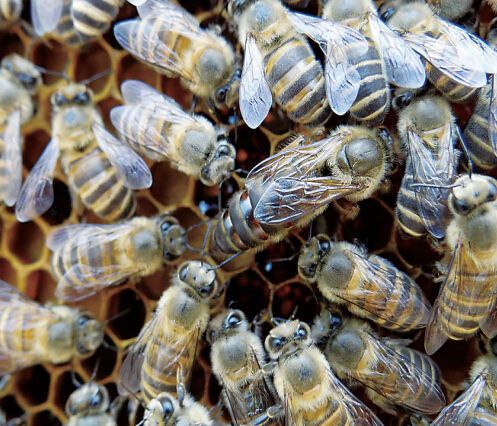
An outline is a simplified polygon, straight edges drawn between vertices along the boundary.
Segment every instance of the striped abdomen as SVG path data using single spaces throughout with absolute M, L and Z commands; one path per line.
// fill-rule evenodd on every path
M 298 426 L 352 426 L 355 424 L 339 400 L 335 396 L 329 400 L 327 404 L 321 406 L 314 410 L 310 410 L 302 414 L 300 422 L 296 421 Z
M 488 170 L 494 168 L 497 164 L 497 157 L 494 153 L 489 136 L 489 112 L 491 88 L 491 84 L 486 84 L 488 85 L 481 89 L 475 109 L 466 126 L 464 133 L 465 144 L 470 155 L 472 161 L 479 169 Z
M 487 269 L 477 265 L 471 260 L 466 258 L 463 252 L 463 263 L 461 271 L 457 270 L 451 273 L 453 274 L 462 273 L 459 279 L 462 283 L 467 283 L 464 287 L 464 292 L 456 291 L 461 286 L 453 285 L 451 286 L 447 285 L 443 287 L 443 291 L 439 296 L 439 319 L 441 327 L 449 338 L 456 340 L 466 339 L 475 335 L 480 327 L 480 323 L 490 314 L 491 307 L 496 295 L 488 289 L 494 289 L 496 278 L 496 274 L 493 268 Z
M 428 62 L 426 62 L 426 66 L 427 76 L 430 82 L 448 99 L 453 102 L 459 103 L 463 103 L 469 100 L 480 89 L 471 87 L 465 86 L 453 80 L 447 76 Z M 440 36 L 436 38 L 441 38 Z
M 287 39 L 281 44 L 264 55 L 265 72 L 267 80 L 276 101 L 292 121 L 309 126 L 318 126 L 324 124 L 331 115 L 331 110 L 327 100 L 323 70 L 321 65 L 316 59 L 313 52 L 307 43 L 302 39 L 295 36 Z
M 81 234 L 76 240 L 72 239 L 67 243 L 62 245 L 53 253 L 51 261 L 52 272 L 55 278 L 59 281 L 63 276 L 74 287 L 83 286 L 87 287 L 90 279 L 87 274 L 83 277 L 79 268 L 72 268 L 77 265 L 87 265 L 91 267 L 98 268 L 120 264 L 120 260 L 115 255 L 112 242 L 103 242 L 98 245 L 92 240 L 95 236 Z M 87 240 L 88 244 L 84 244 Z
M 74 27 L 78 33 L 82 41 L 97 37 L 101 35 L 107 31 L 110 25 L 117 15 L 121 6 L 125 2 L 122 0 L 73 0 L 71 7 L 71 17 L 73 21 Z
M 75 29 L 73 20 L 71 16 L 71 8 L 72 0 L 64 0 L 64 4 L 63 8 L 62 15 L 57 25 L 56 30 L 57 34 L 61 37 L 64 43 L 70 46 L 74 46 L 78 45 L 82 43 L 79 33 Z
M 143 397 L 147 403 L 152 399 L 156 398 L 161 392 L 168 392 L 176 396 L 177 378 L 177 371 L 180 366 L 182 367 L 183 379 L 185 383 L 189 382 L 191 371 L 192 360 L 195 355 L 197 342 L 193 342 L 192 347 L 187 347 L 188 343 L 192 343 L 191 334 L 183 335 L 180 339 L 174 332 L 174 325 L 171 320 L 168 328 L 166 324 L 148 343 L 145 352 L 141 375 L 141 385 Z M 189 333 L 197 333 L 197 330 L 193 330 Z
M 406 234 L 413 237 L 421 237 L 427 232 L 423 221 L 419 214 L 417 201 L 415 192 L 412 186 L 414 182 L 413 177 L 413 172 L 411 162 L 407 161 L 405 170 L 400 189 L 397 196 L 396 213 L 397 222 L 401 230 Z
M 380 291 L 377 283 L 365 280 L 359 270 L 355 267 L 351 278 L 344 290 L 335 290 L 338 296 L 342 295 L 343 299 L 347 300 L 347 292 L 364 293 L 364 298 L 348 306 L 349 310 L 361 317 L 369 319 L 383 327 L 397 331 L 407 331 L 424 327 L 427 323 L 429 318 L 429 312 L 424 303 L 425 298 L 420 288 L 405 274 L 396 268 L 388 261 L 375 255 L 370 255 L 368 261 L 378 266 L 389 273 L 389 281 L 393 284 L 390 289 L 384 288 Z
M 401 346 L 392 348 L 398 353 L 408 360 L 422 371 L 431 379 L 429 380 L 412 380 L 409 387 L 404 390 L 403 394 L 399 394 L 399 399 L 396 401 L 399 405 L 408 406 L 412 405 L 412 401 L 422 400 L 425 401 L 436 401 L 440 399 L 440 390 L 439 386 L 440 382 L 440 373 L 436 364 L 427 356 L 413 349 Z M 395 379 L 391 379 L 389 383 L 395 383 Z
M 354 52 L 358 49 L 352 43 L 347 50 L 351 64 L 353 64 L 360 75 L 361 83 L 359 91 L 355 101 L 350 110 L 351 117 L 358 121 L 367 123 L 372 126 L 381 124 L 389 110 L 390 104 L 390 92 L 383 68 L 384 65 L 378 50 L 372 40 L 368 38 L 369 49 L 364 55 L 358 55 Z
M 0 0 L 0 30 L 8 29 L 7 28 L 18 20 L 21 14 L 23 5 L 22 0 Z
M 132 146 L 134 150 L 147 157 L 156 161 L 163 161 L 168 158 L 167 154 L 170 150 L 163 144 L 166 139 L 167 131 L 170 126 L 167 121 L 159 118 L 149 108 L 145 109 L 139 104 L 134 105 L 126 105 L 115 108 L 112 112 L 113 123 L 127 143 Z M 154 134 L 162 135 L 162 138 L 153 137 Z
M 485 407 L 480 406 L 469 416 L 469 420 L 466 426 L 497 426 L 497 412 L 494 410 L 487 404 Z
M 136 206 L 136 199 L 133 191 L 125 187 L 123 183 L 117 175 L 115 170 L 104 153 L 100 148 L 96 147 L 90 152 L 82 155 L 64 164 L 64 168 L 69 180 L 69 184 L 74 191 L 81 199 L 84 205 L 95 212 L 99 216 L 108 221 L 115 221 L 130 218 L 134 213 Z

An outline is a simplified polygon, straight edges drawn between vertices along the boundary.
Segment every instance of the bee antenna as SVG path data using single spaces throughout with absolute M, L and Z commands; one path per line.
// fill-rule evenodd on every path
M 211 267 L 207 270 L 212 271 L 214 271 L 219 269 L 223 267 L 230 262 L 235 259 L 243 253 L 243 252 L 240 251 L 232 255 L 220 263 L 213 267 Z
M 287 321 L 292 321 L 294 320 L 296 315 L 299 308 L 299 305 L 297 305 L 294 309 L 290 317 Z
M 117 319 L 118 319 L 130 312 L 131 312 L 132 308 L 133 307 L 129 307 L 125 309 L 116 314 L 111 317 L 106 319 L 107 320 L 103 323 L 105 327 L 106 326 Z
M 77 379 L 75 371 L 72 368 L 70 372 L 71 376 L 71 380 L 74 386 L 79 389 L 83 384 L 82 382 L 81 382 Z
M 461 184 L 445 185 L 430 184 L 418 183 L 414 183 L 410 186 L 415 188 L 420 187 L 435 188 L 450 189 L 462 186 Z
M 456 133 L 459 139 L 462 148 L 467 160 L 468 171 L 470 179 L 472 178 L 473 168 L 473 163 L 470 156 L 465 142 L 459 126 L 457 124 L 456 127 Z M 495 76 L 490 77 L 493 79 L 494 77 Z
M 58 77 L 64 78 L 65 80 L 69 80 L 69 78 L 66 72 L 66 71 L 61 72 L 59 71 L 50 70 L 39 65 L 35 65 L 35 68 L 39 71 L 44 74 L 53 76 Z
M 294 259 L 296 257 L 300 255 L 300 251 L 297 252 L 287 257 L 271 259 L 267 260 L 271 263 L 277 263 L 290 261 Z
M 207 237 L 209 235 L 212 225 L 213 219 L 209 218 L 209 219 L 201 221 L 198 222 L 190 226 L 184 231 L 184 235 L 186 236 L 186 244 L 188 249 L 194 252 L 203 254 L 205 248 L 204 244 L 201 249 L 191 246 L 188 242 L 188 236 L 191 230 L 193 230 L 199 227 L 207 224 L 208 225 L 208 229 L 206 233 Z M 205 241 L 206 237 L 204 237 Z
M 99 357 L 96 362 L 91 376 L 89 380 L 89 382 L 94 382 L 95 379 L 99 368 L 100 366 L 101 358 Z
M 112 73 L 112 69 L 108 69 L 101 72 L 97 73 L 90 77 L 79 82 L 82 83 L 80 84 L 87 85 L 95 81 Z
M 186 393 L 185 388 L 183 381 L 183 370 L 181 364 L 177 369 L 177 399 L 179 404 L 182 409 L 184 405 L 185 393 Z
M 110 350 L 117 353 L 118 349 L 115 345 L 107 343 L 104 338 L 101 344 L 104 348 Z

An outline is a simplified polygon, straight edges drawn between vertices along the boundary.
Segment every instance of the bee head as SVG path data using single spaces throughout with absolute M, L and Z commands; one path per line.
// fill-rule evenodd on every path
M 2 59 L 1 68 L 5 70 L 15 78 L 29 93 L 34 94 L 42 84 L 41 74 L 37 67 L 19 55 L 17 54 L 10 54 Z
M 149 402 L 146 408 L 145 417 L 147 421 L 146 424 L 162 426 L 169 425 L 176 416 L 179 407 L 177 400 L 168 393 L 163 392 Z
M 235 167 L 235 163 L 236 151 L 233 145 L 224 140 L 218 144 L 217 147 L 208 163 L 201 169 L 200 179 L 203 184 L 209 186 L 218 185 L 225 179 L 230 177 Z
M 240 331 L 244 331 L 248 330 L 248 323 L 245 314 L 240 310 L 232 309 L 228 309 L 211 320 L 207 334 L 207 338 L 211 343 L 218 339 L 221 336 L 227 336 L 233 334 L 235 334 Z
M 210 264 L 202 261 L 187 261 L 180 265 L 178 271 L 178 275 L 180 282 L 193 289 L 201 299 L 211 300 L 217 293 L 219 286 L 215 273 Z
M 318 269 L 324 258 L 330 251 L 331 247 L 331 241 L 329 237 L 321 233 L 320 235 L 313 237 L 304 247 L 298 259 L 298 273 L 306 282 L 311 283 L 316 282 Z
M 86 86 L 82 84 L 69 84 L 62 88 L 58 90 L 52 95 L 51 100 L 52 107 L 55 112 L 65 107 L 72 106 L 82 106 L 93 105 L 94 99 L 94 95 L 91 89 Z
M 93 382 L 91 382 L 82 386 L 71 394 L 66 404 L 66 412 L 69 417 L 76 415 L 87 415 L 103 413 L 109 408 L 109 395 L 107 389 L 103 386 Z
M 184 228 L 179 223 L 176 219 L 168 214 L 158 216 L 158 225 L 160 228 L 160 232 L 162 243 L 162 249 L 163 261 L 170 262 L 182 255 L 186 248 L 186 236 Z
M 290 355 L 308 347 L 312 344 L 310 329 L 308 325 L 298 320 L 294 320 L 290 321 L 284 322 L 271 330 L 265 341 L 265 347 L 271 359 L 277 359 L 282 355 Z
M 374 12 L 375 8 L 371 1 L 372 0 L 352 0 L 348 1 L 338 0 L 329 0 L 326 4 L 323 13 L 323 17 L 330 20 L 340 22 L 351 19 L 362 18 L 369 12 Z
M 341 327 L 343 323 L 343 316 L 341 312 L 337 309 L 326 309 L 326 308 L 321 311 L 320 315 L 316 317 L 313 323 L 312 328 L 312 337 L 314 341 L 320 343 L 320 348 L 322 343 L 326 343 L 329 337 L 333 336 Z
M 241 69 L 237 66 L 234 71 L 227 83 L 217 88 L 213 95 L 209 101 L 217 110 L 232 109 L 236 107 L 238 100 L 238 96 L 240 87 L 241 75 Z
M 464 175 L 457 179 L 449 195 L 448 204 L 450 209 L 455 216 L 468 216 L 477 208 L 488 203 L 496 202 L 497 196 L 497 189 L 496 182 L 493 178 L 486 176 L 473 174 L 472 176 Z
M 77 355 L 81 357 L 86 357 L 95 351 L 103 341 L 104 335 L 102 324 L 93 317 L 84 313 L 80 313 L 77 318 L 75 326 L 76 330 L 76 343 Z

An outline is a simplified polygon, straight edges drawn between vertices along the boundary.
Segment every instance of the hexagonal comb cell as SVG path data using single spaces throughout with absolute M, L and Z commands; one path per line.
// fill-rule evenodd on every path
M 54 415 L 51 411 L 47 410 L 43 410 L 43 411 L 37 413 L 32 416 L 32 418 L 31 425 L 36 426 L 44 426 L 48 425 L 53 426 L 58 426 L 62 425 L 62 424 L 59 418 Z
M 143 302 L 136 292 L 129 289 L 125 289 L 117 292 L 109 298 L 108 312 L 107 313 L 108 327 L 119 339 L 124 340 L 137 336 L 144 323 L 146 311 Z
M 34 406 L 39 405 L 46 401 L 48 397 L 48 392 L 50 384 L 50 373 L 41 365 L 35 365 L 35 366 L 24 369 L 17 373 L 14 382 L 15 386 L 18 391 L 19 397 L 24 403 L 30 406 Z M 32 385 L 36 382 L 36 386 Z
M 7 238 L 7 244 L 10 252 L 22 262 L 28 264 L 33 263 L 39 259 L 43 253 L 44 241 L 44 236 L 42 231 L 36 223 L 32 222 L 22 223 L 17 222 L 13 224 L 11 229 Z

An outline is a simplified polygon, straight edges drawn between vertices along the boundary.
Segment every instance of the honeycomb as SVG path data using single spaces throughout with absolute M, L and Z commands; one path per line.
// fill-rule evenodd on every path
M 117 395 L 116 383 L 125 352 L 151 314 L 161 294 L 168 286 L 174 264 L 137 282 L 118 286 L 80 304 L 105 323 L 105 344 L 90 358 L 58 366 L 43 364 L 13 374 L 0 390 L 0 406 L 10 419 L 25 415 L 29 426 L 59 425 L 67 421 L 64 409 L 67 398 L 75 388 L 71 376 L 72 369 L 80 380 L 87 381 L 96 370 L 96 380 L 106 386 L 112 399 Z M 112 31 L 80 48 L 68 48 L 55 38 L 32 39 L 20 23 L 0 35 L 0 58 L 13 51 L 24 55 L 35 63 L 53 71 L 65 71 L 72 81 L 80 81 L 108 69 L 110 74 L 90 83 L 109 129 L 108 111 L 121 101 L 119 86 L 126 79 L 140 79 L 172 96 L 186 108 L 191 108 L 192 95 L 180 87 L 178 80 L 165 78 L 134 59 L 114 41 Z M 433 303 L 439 289 L 433 279 L 436 261 L 442 257 L 427 241 L 401 238 L 394 219 L 394 207 L 403 172 L 403 164 L 396 162 L 388 184 L 373 197 L 360 203 L 358 208 L 345 215 L 350 206 L 332 206 L 313 223 L 313 233 L 324 232 L 344 240 L 362 242 L 373 253 L 383 256 L 415 278 Z M 276 317 L 289 317 L 295 309 L 297 318 L 311 322 L 319 308 L 317 297 L 297 276 L 296 258 L 291 261 L 280 260 L 296 253 L 307 238 L 307 230 L 291 234 L 285 241 L 257 254 L 245 254 L 229 264 L 219 273 L 221 281 L 227 283 L 223 303 L 244 310 L 250 320 L 264 309 Z M 49 232 L 57 225 L 81 222 L 98 223 L 99 219 L 87 210 L 80 217 L 72 206 L 65 176 L 58 168 L 55 180 L 55 203 L 43 216 L 27 223 L 17 223 L 12 208 L 0 207 L 0 278 L 18 287 L 20 291 L 41 303 L 54 301 L 55 282 L 50 273 L 50 254 L 44 243 Z M 137 215 L 151 216 L 162 211 L 172 212 L 186 228 L 216 214 L 218 188 L 207 188 L 163 162 L 151 165 L 154 181 L 152 189 L 139 191 Z M 290 124 L 273 111 L 262 127 L 253 132 L 237 120 L 231 127 L 231 136 L 236 140 L 238 167 L 248 170 L 275 150 L 276 145 L 288 134 Z M 23 160 L 25 177 L 50 139 L 50 94 L 65 81 L 47 73 L 38 96 L 36 116 L 23 127 L 24 141 Z M 444 386 L 450 403 L 458 392 L 472 362 L 479 354 L 477 338 L 467 342 L 450 341 L 433 357 L 442 369 Z M 210 371 L 208 345 L 202 340 L 195 365 L 190 390 L 193 396 L 209 407 L 218 404 L 220 388 Z M 222 19 L 223 0 L 182 0 L 181 5 L 196 15 L 203 25 L 216 24 L 224 30 L 229 26 Z M 243 185 L 243 177 L 236 175 L 221 188 L 221 200 L 224 205 L 233 192 Z M 392 418 L 375 409 L 386 425 L 406 423 L 405 413 Z M 201 246 L 206 227 L 200 227 L 189 233 L 192 245 Z M 126 3 L 116 21 L 137 15 L 135 9 Z M 488 7 L 482 9 L 482 34 L 492 17 Z M 471 108 L 455 107 L 462 126 Z M 124 408 L 119 414 L 119 424 L 127 425 L 131 421 Z M 397 119 L 392 112 L 385 123 L 392 129 Z M 317 12 L 317 1 L 311 1 L 308 11 Z M 414 347 L 421 347 L 421 336 L 415 335 Z M 26 9 L 22 17 L 29 20 Z M 331 121 L 330 128 L 339 123 Z M 193 252 L 185 257 L 196 257 Z M 271 326 L 266 322 L 265 331 Z

